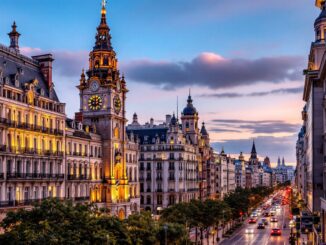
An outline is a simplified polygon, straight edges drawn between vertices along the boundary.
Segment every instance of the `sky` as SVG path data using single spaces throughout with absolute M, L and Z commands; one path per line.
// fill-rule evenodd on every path
M 133 112 L 137 112 L 140 123 L 148 122 L 152 117 L 159 124 L 167 115 L 177 111 L 177 96 L 179 103 L 179 114 L 185 106 L 189 88 L 200 117 L 200 122 L 205 122 L 214 148 L 219 152 L 223 146 L 227 154 L 237 155 L 241 152 L 250 153 L 253 138 L 260 158 L 268 156 L 274 164 L 279 156 L 284 157 L 287 163 L 295 164 L 295 145 L 298 132 L 301 126 L 301 111 L 304 104 L 302 98 L 304 79 L 301 71 L 306 68 L 310 45 L 314 38 L 313 24 L 320 10 L 315 7 L 313 0 L 245 0 L 241 1 L 219 0 L 166 0 L 162 1 L 144 0 L 109 0 L 107 8 L 108 23 L 111 29 L 112 43 L 118 57 L 120 71 L 125 74 L 129 92 L 127 98 L 127 118 L 131 121 Z M 61 101 L 66 103 L 66 113 L 71 118 L 79 108 L 78 84 L 82 68 L 87 69 L 88 55 L 94 45 L 96 29 L 100 20 L 101 0 L 58 0 L 54 1 L 34 0 L 0 0 L 0 44 L 9 45 L 8 33 L 12 22 L 16 21 L 20 34 L 20 52 L 28 56 L 51 52 L 54 56 L 54 78 L 55 88 Z

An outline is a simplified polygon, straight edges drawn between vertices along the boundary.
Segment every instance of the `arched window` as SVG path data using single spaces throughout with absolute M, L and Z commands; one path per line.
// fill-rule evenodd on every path
M 117 124 L 114 130 L 114 136 L 117 140 L 119 137 L 119 129 L 118 124 Z

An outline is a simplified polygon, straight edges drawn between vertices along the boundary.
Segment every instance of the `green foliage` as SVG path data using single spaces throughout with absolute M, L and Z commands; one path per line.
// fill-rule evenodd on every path
M 156 240 L 156 235 L 159 231 L 159 228 L 152 218 L 150 212 L 142 212 L 142 213 L 129 216 L 128 220 L 126 220 L 127 229 L 128 229 L 131 239 L 133 245 L 146 245 L 155 244 Z
M 238 189 L 226 196 L 223 201 L 209 199 L 204 201 L 194 200 L 188 203 L 180 203 L 163 210 L 161 217 L 159 221 L 154 220 L 149 212 L 131 215 L 127 220 L 123 221 L 109 215 L 93 205 L 75 205 L 71 202 L 63 202 L 53 199 L 46 200 L 39 204 L 29 211 L 21 209 L 15 212 L 9 212 L 1 225 L 5 232 L 0 235 L 0 244 L 46 244 L 53 245 L 60 244 L 71 245 L 80 244 L 139 245 L 157 245 L 162 244 L 167 234 L 168 244 L 179 245 L 189 243 L 188 238 L 188 230 L 192 228 L 197 228 L 202 232 L 210 227 L 215 227 L 225 222 L 239 218 L 241 213 L 246 213 L 250 208 L 254 207 L 267 196 L 273 192 L 273 189 L 267 188 L 256 188 L 252 189 Z

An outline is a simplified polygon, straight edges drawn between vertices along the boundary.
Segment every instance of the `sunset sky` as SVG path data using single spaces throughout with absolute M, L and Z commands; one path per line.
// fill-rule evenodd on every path
M 179 112 L 184 107 L 190 89 L 201 120 L 205 122 L 215 149 L 219 151 L 224 146 L 226 153 L 237 154 L 241 151 L 248 153 L 251 149 L 252 140 L 255 139 L 257 151 L 261 157 L 269 156 L 272 162 L 276 162 L 278 156 L 285 157 L 286 162 L 295 163 L 295 144 L 301 121 L 303 79 L 302 71 L 306 66 L 310 45 L 314 38 L 313 22 L 319 13 L 312 0 L 245 0 L 241 1 L 219 0 L 112 0 L 108 2 L 107 12 L 108 22 L 111 29 L 112 43 L 119 59 L 121 72 L 125 74 L 129 90 L 127 102 L 127 116 L 130 121 L 136 111 L 141 122 L 145 123 L 152 117 L 159 124 L 166 115 L 177 111 L 177 96 L 179 100 Z M 88 53 L 94 45 L 96 28 L 100 20 L 101 0 L 57 0 L 53 1 L 35 0 L 0 0 L 0 43 L 9 46 L 8 34 L 14 19 L 21 34 L 20 41 L 21 52 L 29 56 L 46 52 L 53 53 L 56 60 L 54 64 L 54 77 L 55 87 L 61 101 L 66 103 L 67 116 L 72 117 L 79 108 L 78 90 L 74 87 L 78 84 L 82 68 L 87 68 Z

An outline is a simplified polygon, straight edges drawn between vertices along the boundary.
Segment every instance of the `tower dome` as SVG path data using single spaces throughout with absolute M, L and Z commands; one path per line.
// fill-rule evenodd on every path
M 187 101 L 187 105 L 184 109 L 182 114 L 185 116 L 193 116 L 197 114 L 197 110 L 196 109 L 193 105 L 192 103 L 193 101 L 190 94 L 189 95 Z

